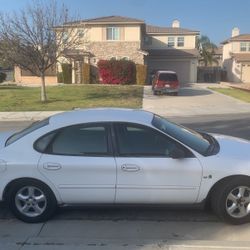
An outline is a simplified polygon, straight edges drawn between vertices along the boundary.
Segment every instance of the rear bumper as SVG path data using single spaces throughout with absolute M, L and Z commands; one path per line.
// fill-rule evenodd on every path
M 154 92 L 155 91 L 163 93 L 175 93 L 179 91 L 179 88 L 169 88 L 163 87 L 165 88 L 154 88 Z

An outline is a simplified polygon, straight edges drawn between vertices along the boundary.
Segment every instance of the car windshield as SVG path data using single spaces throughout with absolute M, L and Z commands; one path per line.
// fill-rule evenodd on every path
M 194 150 L 203 155 L 207 155 L 207 153 L 212 143 L 209 139 L 208 135 L 204 135 L 202 134 L 177 124 L 170 122 L 167 120 L 159 116 L 155 115 L 152 121 L 152 125 L 156 127 L 158 129 L 174 138 L 193 149 Z
M 24 129 L 18 132 L 13 134 L 13 135 L 8 138 L 5 144 L 5 146 L 7 146 L 13 143 L 21 138 L 26 135 L 36 130 L 49 124 L 49 118 L 46 119 L 41 121 L 39 121 L 35 122 L 31 124 L 31 125 Z
M 159 80 L 164 81 L 177 81 L 177 75 L 172 73 L 160 73 L 159 76 Z

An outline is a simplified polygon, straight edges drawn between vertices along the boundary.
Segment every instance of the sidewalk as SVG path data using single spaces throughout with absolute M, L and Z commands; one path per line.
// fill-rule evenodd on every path
M 32 121 L 41 120 L 58 113 L 64 112 L 62 111 L 31 111 L 29 112 L 0 112 L 0 122 L 3 121 Z

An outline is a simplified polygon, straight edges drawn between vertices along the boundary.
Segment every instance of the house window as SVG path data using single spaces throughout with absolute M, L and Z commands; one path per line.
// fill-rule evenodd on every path
M 117 57 L 115 56 L 113 56 L 109 59 L 112 60 L 117 60 Z
M 107 40 L 120 40 L 120 29 L 117 27 L 108 27 L 107 30 Z
M 62 35 L 62 40 L 64 43 L 68 42 L 68 33 L 67 32 L 63 32 Z
M 244 51 L 242 52 L 247 51 L 247 43 L 245 42 L 241 42 L 240 45 L 240 51 Z
M 123 58 L 122 56 L 122 60 L 129 60 L 129 57 L 128 56 L 124 56 Z
M 80 29 L 77 30 L 78 36 L 79 38 L 83 38 L 85 34 L 85 29 L 78 28 Z
M 170 47 L 174 47 L 175 45 L 175 37 L 168 37 L 168 42 L 167 46 Z
M 241 42 L 240 45 L 240 51 L 244 52 L 245 51 L 250 51 L 250 42 Z
M 184 37 L 178 37 L 177 42 L 177 46 L 180 47 L 184 47 Z

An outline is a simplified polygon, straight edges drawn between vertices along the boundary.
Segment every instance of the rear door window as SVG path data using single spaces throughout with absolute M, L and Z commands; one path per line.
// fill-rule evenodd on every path
M 159 76 L 159 80 L 164 81 L 177 81 L 177 75 L 172 73 L 160 73 Z

